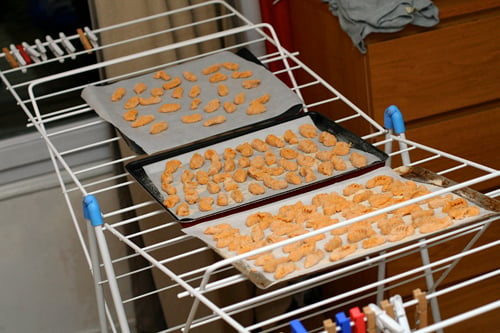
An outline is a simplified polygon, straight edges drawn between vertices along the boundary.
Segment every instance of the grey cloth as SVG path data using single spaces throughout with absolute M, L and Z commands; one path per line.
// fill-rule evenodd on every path
M 329 4 L 329 8 L 332 13 L 339 18 L 339 21 L 342 28 L 349 36 L 358 49 L 363 53 L 366 53 L 366 48 L 364 40 L 367 35 L 373 32 L 395 32 L 403 29 L 406 25 L 411 24 L 424 27 L 430 27 L 439 23 L 439 9 L 429 0 L 408 0 L 404 1 L 398 0 L 321 0 Z

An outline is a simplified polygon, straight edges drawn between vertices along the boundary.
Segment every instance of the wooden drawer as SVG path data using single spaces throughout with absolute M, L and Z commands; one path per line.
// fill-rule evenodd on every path
M 383 112 L 389 104 L 397 104 L 404 113 L 407 121 L 418 119 L 495 100 L 500 97 L 500 71 L 500 43 L 496 42 L 500 37 L 498 26 L 499 10 L 497 9 L 460 21 L 456 24 L 447 24 L 431 30 L 394 39 L 368 44 L 369 82 L 371 93 L 371 109 L 374 117 L 379 122 L 383 120 Z

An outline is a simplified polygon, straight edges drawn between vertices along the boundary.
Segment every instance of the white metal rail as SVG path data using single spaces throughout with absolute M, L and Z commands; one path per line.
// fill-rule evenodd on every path
M 99 181 L 87 181 L 87 174 L 113 166 L 119 167 L 137 156 L 110 156 L 109 160 L 96 162 L 86 166 L 73 166 L 67 161 L 73 154 L 101 146 L 112 146 L 123 139 L 119 136 L 62 149 L 54 145 L 54 138 L 69 132 L 78 134 L 79 130 L 93 127 L 103 122 L 93 116 L 93 110 L 80 100 L 74 100 L 71 105 L 55 110 L 45 110 L 50 101 L 80 90 L 88 84 L 104 84 L 224 50 L 234 50 L 266 42 L 275 45 L 277 52 L 258 56 L 264 65 L 277 64 L 282 68 L 274 74 L 285 74 L 290 80 L 292 90 L 303 99 L 306 111 L 325 106 L 334 109 L 339 105 L 347 106 L 352 113 L 337 116 L 337 123 L 348 124 L 353 120 L 363 122 L 371 131 L 357 134 L 381 147 L 389 147 L 393 167 L 397 167 L 392 157 L 403 156 L 406 165 L 413 166 L 441 160 L 448 160 L 454 165 L 444 170 L 432 170 L 443 175 L 466 167 L 480 171 L 481 175 L 425 196 L 376 211 L 309 234 L 320 234 L 431 197 L 498 178 L 500 171 L 409 140 L 402 136 L 390 133 L 347 99 L 293 54 L 282 48 L 272 27 L 266 24 L 253 24 L 224 1 L 208 1 L 200 4 L 111 26 L 85 30 L 92 43 L 91 51 L 99 53 L 114 47 L 168 34 L 187 27 L 193 27 L 210 22 L 232 21 L 230 28 L 133 53 L 64 72 L 49 74 L 40 78 L 13 81 L 12 77 L 61 60 L 70 61 L 76 57 L 85 57 L 89 50 L 82 49 L 16 68 L 7 68 L 0 71 L 0 77 L 28 119 L 28 126 L 35 127 L 47 144 L 73 223 L 95 281 L 102 330 L 106 332 L 108 323 L 115 330 L 115 320 L 123 333 L 129 331 L 124 304 L 163 293 L 168 290 L 179 290 L 178 298 L 191 297 L 193 306 L 183 325 L 168 328 L 166 332 L 187 331 L 221 319 L 238 332 L 269 332 L 286 328 L 288 321 L 296 318 L 305 320 L 340 309 L 345 305 L 372 295 L 380 296 L 395 286 L 405 285 L 421 278 L 441 275 L 428 286 L 427 298 L 431 301 L 444 294 L 463 288 L 471 288 L 475 283 L 498 276 L 498 269 L 467 281 L 440 289 L 440 285 L 459 260 L 488 249 L 498 248 L 499 240 L 478 246 L 474 245 L 494 218 L 448 231 L 442 234 L 371 256 L 349 265 L 254 296 L 242 299 L 232 304 L 218 304 L 210 295 L 247 281 L 246 277 L 232 268 L 233 262 L 278 246 L 272 245 L 229 259 L 219 260 L 214 263 L 202 263 L 194 269 L 184 272 L 175 267 L 177 263 L 187 259 L 195 262 L 198 254 L 212 251 L 206 246 L 199 246 L 189 251 L 165 258 L 156 255 L 157 250 L 171 248 L 194 241 L 188 236 L 182 235 L 144 246 L 139 246 L 136 240 L 151 233 L 178 231 L 179 227 L 175 222 L 168 222 L 128 234 L 125 227 L 155 218 L 168 219 L 165 211 L 154 202 L 149 200 L 113 210 L 101 206 L 103 224 L 91 228 L 88 222 L 80 218 L 81 202 L 74 202 L 68 194 L 80 191 L 82 199 L 90 194 L 98 198 L 112 194 L 118 189 L 134 185 L 122 171 Z M 289 297 L 296 297 L 316 287 L 320 287 L 375 267 L 379 267 L 379 279 L 358 288 L 340 293 L 259 322 L 248 324 L 239 322 L 235 315 Z M 109 66 L 126 65 L 129 61 L 231 37 L 233 42 L 226 42 L 218 49 L 168 63 L 159 63 L 122 75 L 103 78 L 95 82 L 82 84 L 76 79 L 79 75 L 91 72 L 101 72 Z M 100 34 L 147 22 L 164 19 L 174 14 L 202 9 L 206 6 L 217 6 L 218 16 L 187 25 L 123 39 L 103 46 L 97 38 Z M 466 247 L 444 259 L 416 263 L 415 267 L 397 275 L 385 276 L 384 265 L 414 253 L 427 253 L 427 250 L 455 239 L 471 237 Z M 174 282 L 170 285 L 127 299 L 122 299 L 119 286 L 121 280 L 147 270 L 159 270 Z M 468 318 L 500 307 L 498 301 L 438 322 L 418 332 L 434 331 Z M 122 257 L 113 257 L 109 252 L 105 235 L 116 238 L 132 249 L 135 253 Z M 149 264 L 134 271 L 115 271 L 119 264 L 138 256 L 145 258 Z M 89 115 L 84 123 L 62 129 L 51 125 L 72 119 L 81 114 Z M 49 92 L 39 89 L 60 80 L 68 83 L 67 89 Z M 307 93 L 315 89 L 323 92 L 321 100 L 313 100 Z M 204 316 L 196 314 L 199 305 L 209 309 L 212 314 Z M 81 36 L 76 34 L 64 38 L 75 45 Z M 418 152 L 425 152 L 425 157 L 418 160 L 410 159 Z M 66 41 L 61 38 L 52 40 L 58 45 Z M 488 194 L 493 197 L 499 196 L 499 189 Z M 299 236 L 284 243 L 290 243 L 306 237 Z M 105 307 L 113 303 L 114 315 Z M 123 214 L 133 212 L 136 216 L 123 218 Z M 109 290 L 112 296 L 106 301 L 105 290 Z M 257 36 L 251 40 L 246 39 L 250 32 Z M 405 307 L 416 305 L 413 301 L 407 301 Z M 0 61 L 4 61 L 7 54 L 0 54 Z M 314 332 L 322 331 L 319 322 Z M 88 231 L 90 237 L 86 240 L 84 230 Z M 50 40 L 42 45 L 49 49 Z M 217 277 L 223 271 L 225 278 Z M 438 308 L 434 315 L 439 316 Z

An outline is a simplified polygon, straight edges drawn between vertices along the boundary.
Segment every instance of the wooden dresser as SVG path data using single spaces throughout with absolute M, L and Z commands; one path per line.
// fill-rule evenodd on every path
M 408 138 L 412 140 L 494 168 L 500 168 L 500 1 L 490 0 L 435 0 L 440 12 L 440 23 L 432 28 L 407 27 L 400 32 L 388 34 L 372 34 L 366 39 L 367 53 L 363 54 L 354 46 L 351 40 L 340 27 L 338 20 L 329 10 L 328 5 L 320 0 L 289 0 L 290 15 L 293 19 L 292 32 L 294 49 L 299 52 L 298 57 L 344 95 L 382 125 L 384 110 L 391 104 L 397 105 L 403 113 L 406 123 Z M 495 284 L 479 284 L 473 293 L 469 290 L 440 299 L 441 311 L 444 318 L 454 315 L 495 298 L 493 290 L 498 290 L 500 282 L 497 278 Z M 498 266 L 499 254 L 492 250 L 462 260 L 443 285 L 457 282 L 494 269 Z M 487 331 L 499 320 L 493 312 L 453 327 L 445 332 Z M 443 258 L 458 252 L 466 245 L 466 239 L 445 242 L 429 251 L 433 259 Z M 416 253 L 392 263 L 387 267 L 387 274 L 393 275 L 406 270 L 421 259 Z M 420 279 L 391 290 L 391 294 L 396 293 L 409 297 L 413 288 L 426 288 L 425 281 Z M 494 223 L 482 237 L 480 244 L 495 239 L 500 231 L 500 223 Z M 499 187 L 500 181 L 490 181 L 473 186 L 484 192 Z M 469 168 L 447 174 L 447 177 L 460 181 L 469 172 L 468 180 L 472 177 Z M 438 171 L 452 166 L 436 161 L 422 166 Z M 368 273 L 359 277 L 358 284 L 365 284 L 376 278 Z M 327 107 L 318 110 L 324 114 L 340 113 L 344 110 L 332 110 Z M 348 288 L 354 281 L 348 281 L 344 287 Z M 312 96 L 313 101 L 321 98 Z M 360 129 L 361 134 L 367 129 Z
M 500 168 L 500 101 L 500 0 L 438 0 L 434 2 L 440 11 L 440 23 L 432 28 L 409 26 L 397 33 L 369 35 L 366 40 L 367 51 L 365 55 L 359 51 L 339 25 L 338 20 L 329 10 L 328 5 L 320 0 L 289 0 L 290 15 L 293 19 L 292 32 L 294 49 L 300 53 L 298 57 L 342 93 L 382 125 L 383 113 L 387 106 L 394 104 L 400 108 L 405 118 L 408 138 L 418 142 L 494 168 Z M 476 189 L 484 191 L 498 187 L 500 183 L 490 182 L 476 185 Z M 460 182 L 462 174 L 472 172 L 463 168 L 461 171 L 451 173 L 447 176 Z M 425 165 L 434 170 L 441 170 L 451 166 L 435 163 Z M 335 111 L 329 110 L 319 110 L 326 113 Z

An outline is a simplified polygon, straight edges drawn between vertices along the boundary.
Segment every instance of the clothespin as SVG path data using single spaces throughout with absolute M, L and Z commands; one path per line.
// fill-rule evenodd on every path
M 20 67 L 22 72 L 25 73 L 26 71 L 27 70 L 23 67 L 26 65 L 26 62 L 19 52 L 19 51 L 15 45 L 14 44 L 10 44 L 10 53 L 13 55 Z
M 92 53 L 91 48 L 92 50 L 92 46 L 89 40 L 81 28 L 79 28 L 78 27 L 77 32 L 80 38 L 80 40 L 85 50 L 87 50 L 87 53 L 90 54 Z
M 323 329 L 324 329 L 326 333 L 336 333 L 336 325 L 331 319 L 327 319 L 323 321 Z
M 372 303 L 373 304 L 369 304 L 369 306 L 373 311 L 375 314 L 377 327 L 383 331 L 383 332 L 398 333 L 402 333 L 404 332 L 401 326 L 392 318 L 384 311 L 381 309 L 376 305 Z
M 346 316 L 344 312 L 340 312 L 335 315 L 336 320 L 336 324 L 339 328 L 340 326 L 340 332 L 343 333 L 351 333 L 351 325 L 349 317 Z
M 393 306 L 394 311 L 395 315 L 395 319 L 400 325 L 403 329 L 405 333 L 411 333 L 411 331 L 407 318 L 402 299 L 400 295 L 396 295 L 392 297 L 391 296 L 390 301 Z
M 94 48 L 97 48 L 98 46 L 98 39 L 96 35 L 91 31 L 89 27 L 85 26 L 84 29 L 85 33 L 88 38 L 88 39 Z
M 76 50 L 69 40 L 63 32 L 60 32 L 59 35 L 62 44 L 68 54 L 70 54 L 71 58 L 74 59 L 76 58 L 75 54 L 74 54 Z
M 46 61 L 48 58 L 46 53 L 47 53 L 46 49 L 40 40 L 41 39 L 35 39 L 35 43 L 38 50 L 40 54 L 42 61 Z
M 364 315 L 360 310 L 359 307 L 354 307 L 349 310 L 350 317 L 352 321 L 354 324 L 352 328 L 352 333 L 365 333 L 367 332 Z
M 395 319 L 395 315 L 394 311 L 393 306 L 388 300 L 382 300 L 380 304 L 381 309 L 387 313 L 391 318 Z
M 422 328 L 426 327 L 428 323 L 427 316 L 427 306 L 426 293 L 422 291 L 418 288 L 413 291 L 413 295 L 416 300 L 417 300 L 416 317 L 415 319 L 417 328 Z
M 19 65 L 17 61 L 10 51 L 9 48 L 5 47 L 3 47 L 2 50 L 4 54 L 6 59 L 12 68 L 16 68 L 20 66 Z
M 292 333 L 307 333 L 307 331 L 298 319 L 296 319 L 291 321 L 290 320 L 291 332 Z
M 64 53 L 60 47 L 58 45 L 52 38 L 51 36 L 47 35 L 46 37 L 46 41 L 47 41 L 49 49 L 51 50 L 55 57 L 59 58 L 59 62 L 63 63 L 64 62 L 64 58 L 61 57 L 65 54 Z
M 36 50 L 34 46 L 30 46 L 27 42 L 22 42 L 22 45 L 31 59 L 34 61 L 32 62 L 38 63 L 40 62 L 40 58 L 41 54 Z
M 367 321 L 366 326 L 366 333 L 376 333 L 376 317 L 375 313 L 369 306 L 365 306 L 364 308 L 363 306 L 363 312 L 366 317 Z
M 30 57 L 27 53 L 24 48 L 21 44 L 17 44 L 16 47 L 20 55 L 24 60 L 26 64 L 31 64 L 32 62 Z

